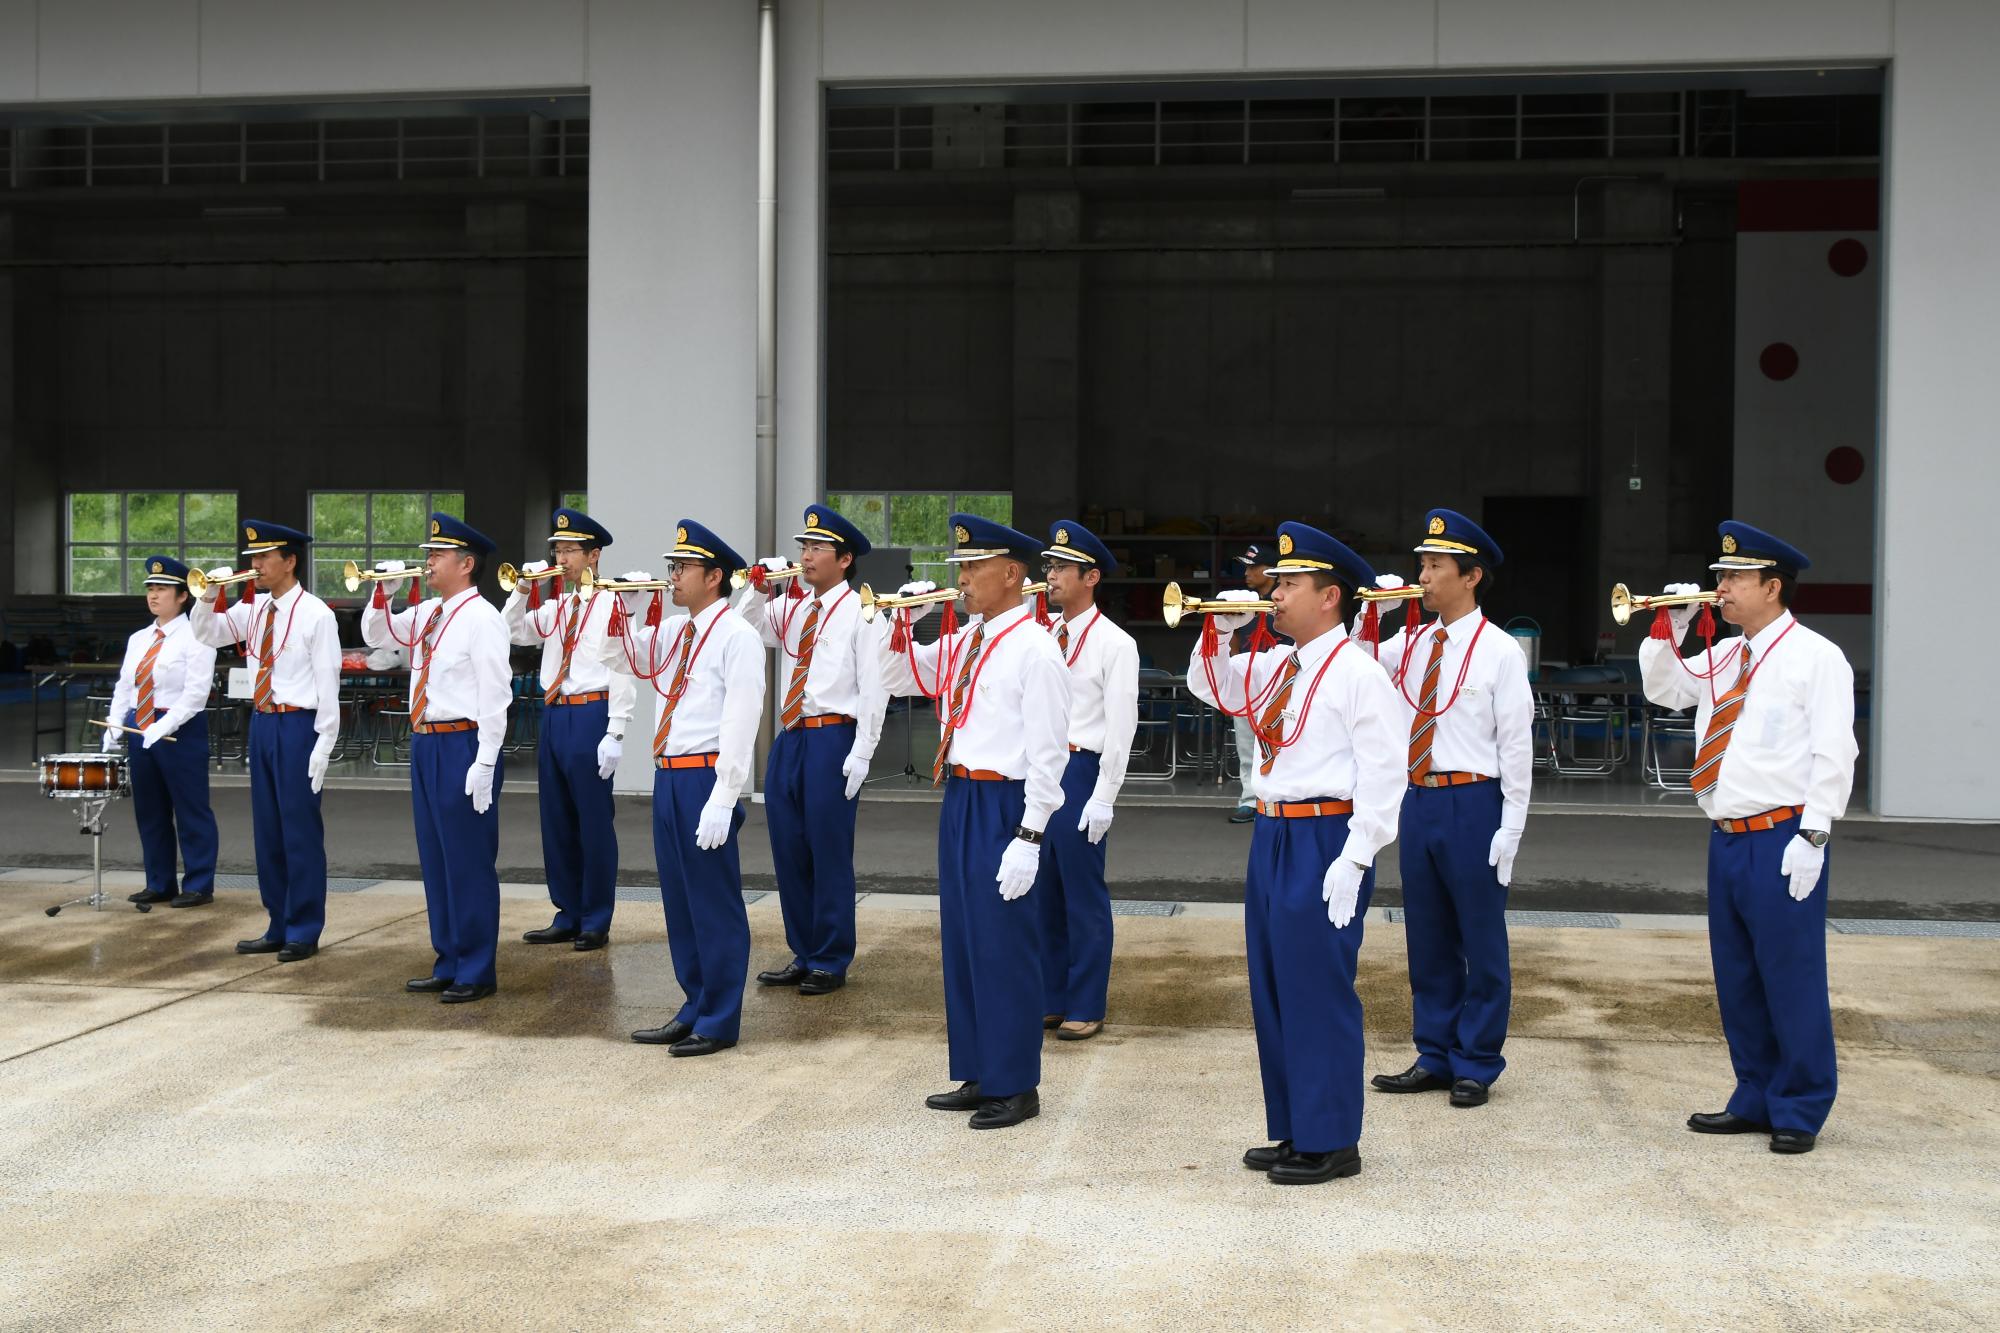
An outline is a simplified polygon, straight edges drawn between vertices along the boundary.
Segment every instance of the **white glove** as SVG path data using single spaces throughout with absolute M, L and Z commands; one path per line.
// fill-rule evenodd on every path
M 1376 588 L 1385 591 L 1398 589 L 1405 586 L 1405 580 L 1396 574 L 1378 574 L 1374 580 Z
M 735 803 L 718 804 L 712 800 L 701 810 L 695 839 L 697 848 L 704 851 L 711 851 L 720 848 L 729 836 Z
M 463 791 L 471 798 L 475 813 L 484 815 L 492 805 L 495 768 L 494 763 L 476 760 L 468 767 Z
M 119 730 L 107 728 L 104 732 L 101 749 L 105 753 L 110 753 L 120 748 L 124 743 L 125 733 Z
M 1004 849 L 997 876 L 1000 895 L 1004 901 L 1013 901 L 1026 895 L 1032 887 L 1038 872 L 1041 849 L 1039 845 L 1016 837 Z
M 1111 803 L 1093 799 L 1087 800 L 1077 827 L 1078 831 L 1085 833 L 1088 842 L 1094 845 L 1101 842 L 1106 835 L 1114 817 L 1114 808 Z
M 914 596 L 936 591 L 938 586 L 933 582 L 926 580 L 907 582 L 898 589 L 896 595 L 900 597 Z M 932 602 L 905 609 L 911 625 L 915 624 L 936 609 L 939 603 Z
M 1813 846 L 1803 835 L 1796 835 L 1785 847 L 1781 863 L 1781 873 L 1788 878 L 1788 891 L 1794 901 L 1803 901 L 1812 893 L 1820 878 L 1824 866 L 1825 848 Z
M 383 591 L 386 598 L 392 600 L 399 594 L 405 579 L 381 580 L 378 585 Z M 404 561 L 398 560 L 384 560 L 376 563 L 376 572 L 402 572 L 408 568 Z
M 620 593 L 620 598 L 627 616 L 636 619 L 642 619 L 654 594 L 651 590 Z M 620 582 L 653 582 L 650 572 L 642 570 L 632 570 L 617 576 Z
M 1341 856 L 1330 865 L 1323 878 L 1323 899 L 1328 903 L 1328 920 L 1338 928 L 1343 928 L 1353 920 L 1361 884 L 1367 869 Z
M 163 717 L 154 721 L 143 730 L 143 748 L 150 749 L 162 739 L 172 734 L 172 730 L 167 720 Z
M 321 793 L 330 762 L 330 754 L 316 747 L 309 756 L 307 770 L 310 789 L 313 794 Z
M 622 741 L 620 737 L 608 733 L 601 738 L 596 752 L 599 778 L 603 780 L 611 779 L 622 756 Z
M 546 571 L 551 567 L 550 562 L 545 560 L 528 561 L 519 569 L 522 574 L 533 574 Z M 401 567 L 400 562 L 390 562 L 396 564 L 396 567 Z M 387 568 L 389 564 L 385 563 L 383 567 Z
M 1232 633 L 1248 625 L 1254 620 L 1256 611 L 1239 613 L 1218 614 L 1213 617 L 1218 633 Z M 1261 600 L 1254 591 L 1247 589 L 1234 589 L 1220 592 L 1214 600 L 1227 602 L 1244 601 L 1254 602 Z
M 1677 646 L 1684 640 L 1688 630 L 1701 608 L 1701 604 L 1668 607 L 1671 629 Z M 1692 583 L 1669 584 L 1664 590 L 1665 595 L 1687 595 L 1703 591 L 1700 585 Z
M 845 778 L 845 799 L 851 801 L 856 799 L 868 776 L 870 761 L 851 753 L 843 760 L 842 771 Z
M 1504 887 L 1510 884 L 1512 871 L 1518 852 L 1522 831 L 1503 827 L 1497 829 L 1490 843 L 1488 864 L 1496 869 L 1497 882 Z
M 216 581 L 227 577 L 236 572 L 229 567 L 225 565 L 215 567 L 207 571 L 207 578 L 211 581 L 207 593 L 206 601 L 219 603 L 223 589 Z

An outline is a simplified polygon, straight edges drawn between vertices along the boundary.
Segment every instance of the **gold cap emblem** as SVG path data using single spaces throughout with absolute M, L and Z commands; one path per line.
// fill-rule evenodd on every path
M 1443 536 L 1447 526 L 1441 516 L 1433 516 L 1428 523 L 1427 533 L 1431 536 Z
M 676 540 L 678 544 L 686 544 L 688 540 L 687 530 L 685 526 L 677 526 Z
M 817 512 L 809 512 L 806 516 L 806 525 L 808 529 L 817 529 L 820 525 L 820 518 Z
M 570 521 L 567 514 L 558 514 L 556 521 L 556 525 L 558 529 L 567 529 L 570 525 Z
M 441 532 L 441 524 L 437 519 L 432 519 L 430 526 L 430 532 L 432 536 L 438 536 Z
M 1066 545 L 1070 543 L 1070 534 L 1068 528 L 1059 528 L 1055 535 L 1055 539 L 1058 544 Z
M 245 531 L 248 540 L 254 542 L 259 540 L 257 530 L 253 527 L 246 527 Z
M 155 574 L 159 574 L 163 573 L 163 567 L 162 563 L 158 561 L 153 561 L 150 567 L 150 573 Z
M 1722 554 L 1727 555 L 1734 555 L 1738 549 L 1738 542 L 1732 533 L 1724 536 L 1722 542 Z
M 1278 549 L 1280 556 L 1289 556 L 1294 548 L 1294 542 L 1290 534 L 1284 534 L 1279 537 Z
M 954 537 L 956 542 L 962 545 L 970 542 L 972 536 L 965 525 L 955 525 L 954 530 Z

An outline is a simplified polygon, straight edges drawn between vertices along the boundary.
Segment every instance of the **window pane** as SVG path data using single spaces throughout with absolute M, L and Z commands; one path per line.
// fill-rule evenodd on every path
M 71 546 L 69 550 L 69 592 L 76 595 L 116 594 L 121 592 L 121 563 L 116 546 Z
M 946 561 L 947 548 L 935 547 L 912 548 L 910 580 L 915 581 L 928 580 L 946 589 L 957 585 L 957 568 Z
M 311 499 L 310 530 L 316 542 L 360 542 L 366 540 L 366 495 L 361 493 L 315 493 Z
M 219 567 L 237 568 L 238 548 L 231 546 L 189 546 L 182 558 L 190 567 L 204 572 Z
M 365 548 L 358 546 L 323 546 L 316 542 L 310 549 L 312 553 L 311 589 L 322 598 L 344 598 L 367 595 L 367 589 L 357 593 L 349 593 L 342 580 L 345 562 L 352 560 L 363 566 L 369 565 Z
M 237 510 L 235 493 L 191 493 L 185 496 L 185 535 L 189 542 L 233 543 L 237 534 Z
M 826 503 L 850 520 L 874 545 L 888 545 L 887 505 L 882 494 L 835 493 L 828 496 Z
M 147 557 L 160 552 L 143 551 L 127 547 L 125 555 L 125 588 L 133 594 L 143 595 L 146 590 L 147 564 Z
M 372 542 L 378 549 L 388 547 L 412 548 L 426 538 L 428 513 L 423 493 L 407 492 L 375 493 L 372 499 Z
M 563 493 L 560 500 L 560 507 L 571 508 L 584 513 L 588 513 L 587 492 L 581 491 Z
M 1010 493 L 988 494 L 961 494 L 957 496 L 958 510 L 1004 524 L 1012 526 L 1012 498 Z
M 115 493 L 75 493 L 70 496 L 70 540 L 91 542 L 116 541 L 120 539 L 119 495 Z
M 942 546 L 948 542 L 949 495 L 941 493 L 925 494 L 896 494 L 890 497 L 889 520 L 890 544 L 896 546 Z
M 127 498 L 127 540 L 134 544 L 169 550 L 177 548 L 180 540 L 180 495 L 173 493 L 155 493 L 131 493 Z

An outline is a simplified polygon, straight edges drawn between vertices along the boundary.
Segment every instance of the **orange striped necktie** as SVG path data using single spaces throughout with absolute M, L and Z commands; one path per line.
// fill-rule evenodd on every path
M 975 625 L 965 651 L 965 657 L 954 686 L 946 715 L 942 723 L 940 740 L 933 767 L 933 788 L 943 782 L 957 718 L 961 715 L 964 697 L 982 644 L 985 624 L 983 620 Z
M 412 698 L 410 714 L 412 727 L 422 723 L 427 706 L 427 689 L 433 654 L 436 633 L 443 611 L 443 604 L 441 601 L 434 610 L 426 625 L 421 638 L 423 658 Z
M 276 598 L 269 598 L 265 604 L 266 610 L 265 621 L 258 652 L 258 670 L 254 689 L 253 708 L 260 712 L 270 704 L 273 691 L 273 661 L 275 630 Z
M 1287 657 L 1281 670 L 1279 686 L 1257 727 L 1258 740 L 1262 758 L 1259 769 L 1260 774 L 1268 775 L 1273 769 L 1279 748 L 1278 741 L 1282 738 L 1283 712 L 1289 701 L 1295 680 L 1300 670 L 1298 655 L 1295 651 Z
M 556 674 L 543 696 L 545 705 L 552 705 L 559 696 L 561 688 L 567 677 L 577 637 L 577 629 L 583 605 L 581 594 L 570 594 L 572 601 L 572 610 L 562 636 L 562 655 Z
M 683 629 L 677 667 L 666 698 L 662 701 L 659 721 L 654 739 L 653 752 L 656 757 L 664 755 L 672 725 L 673 716 L 681 697 L 684 693 L 689 672 L 694 638 L 694 623 L 691 616 Z
M 165 638 L 164 630 L 155 627 L 153 640 L 138 665 L 135 675 L 136 704 L 135 723 L 142 728 L 151 724 L 154 696 L 153 668 Z
M 816 642 L 816 633 L 821 607 L 817 597 L 808 612 L 800 637 L 795 666 L 790 679 L 781 714 L 781 726 L 789 731 L 799 723 L 802 714 L 806 681 Z
M 1057 636 L 1059 651 L 1067 658 L 1069 643 L 1069 636 L 1068 623 L 1066 619 L 1058 624 Z
M 1740 666 L 1737 680 L 1716 704 L 1712 712 L 1708 728 L 1696 757 L 1695 766 L 1690 781 L 1696 796 L 1706 795 L 1719 781 L 1720 763 L 1728 746 L 1731 734 L 1745 703 L 1750 676 L 1750 649 L 1746 639 L 1739 654 Z
M 1413 719 L 1409 743 L 1408 769 L 1411 782 L 1420 783 L 1433 769 L 1431 754 L 1435 738 L 1436 704 L 1440 681 L 1443 654 L 1448 635 L 1444 628 L 1440 627 L 1433 633 L 1433 646 L 1429 655 L 1420 697 L 1419 711 Z

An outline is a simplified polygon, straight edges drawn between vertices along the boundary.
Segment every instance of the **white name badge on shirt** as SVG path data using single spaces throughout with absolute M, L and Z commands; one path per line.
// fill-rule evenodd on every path
M 254 675 L 249 667 L 236 667 L 228 670 L 225 693 L 228 698 L 242 700 L 254 699 Z

